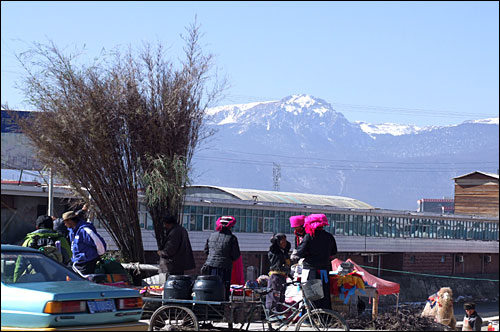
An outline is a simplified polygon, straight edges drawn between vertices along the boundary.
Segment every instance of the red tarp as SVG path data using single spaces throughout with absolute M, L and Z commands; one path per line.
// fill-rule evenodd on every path
M 358 265 L 350 259 L 346 260 L 354 265 L 354 269 L 360 272 L 364 272 L 363 279 L 369 286 L 375 287 L 380 295 L 384 295 L 395 294 L 400 292 L 400 285 L 397 283 L 381 279 L 371 274 Z M 339 259 L 334 259 L 332 262 L 332 271 L 336 271 L 337 269 L 343 261 Z

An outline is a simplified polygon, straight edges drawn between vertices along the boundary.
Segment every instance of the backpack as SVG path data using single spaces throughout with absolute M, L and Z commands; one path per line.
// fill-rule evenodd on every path
M 61 252 L 57 249 L 57 247 L 49 245 L 47 245 L 39 248 L 40 252 L 41 251 L 50 258 L 51 258 L 59 262 L 59 263 L 63 263 L 63 256 Z
M 53 233 L 31 233 L 26 236 L 23 246 L 38 249 L 46 255 L 51 258 L 61 263 L 63 262 L 63 255 L 57 247 L 55 242 L 59 240 L 60 235 Z

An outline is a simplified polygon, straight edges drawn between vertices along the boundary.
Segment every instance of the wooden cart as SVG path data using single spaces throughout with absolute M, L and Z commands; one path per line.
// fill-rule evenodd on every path
M 196 300 L 166 299 L 154 297 L 143 297 L 144 305 L 155 304 L 159 307 L 151 314 L 149 330 L 154 331 L 166 330 L 173 331 L 200 331 L 198 330 L 212 327 L 214 323 L 227 323 L 227 327 L 230 331 L 234 329 L 234 324 L 242 324 L 241 327 L 245 324 L 257 320 L 261 320 L 264 314 L 260 308 L 260 300 L 256 299 L 251 296 L 235 297 L 231 296 L 229 301 L 206 301 Z M 251 316 L 248 314 L 252 312 Z

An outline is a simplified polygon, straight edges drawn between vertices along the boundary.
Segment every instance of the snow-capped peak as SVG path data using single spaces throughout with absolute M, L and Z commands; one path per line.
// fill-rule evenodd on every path
M 272 103 L 277 101 L 265 101 L 263 102 L 257 102 L 245 104 L 236 104 L 219 106 L 211 108 L 206 109 L 207 116 L 208 115 L 212 116 L 222 111 L 239 110 L 237 111 L 243 112 L 256 106 L 262 104 Z
M 311 96 L 303 94 L 293 95 L 282 100 L 281 108 L 282 108 L 287 112 L 297 115 L 301 113 L 304 108 L 309 110 L 322 116 L 332 108 L 325 102 L 320 99 L 315 98 Z
M 395 136 L 418 133 L 418 132 L 429 129 L 429 127 L 420 127 L 412 125 L 406 125 L 391 123 L 374 124 L 370 124 L 358 121 L 356 122 L 364 132 L 373 137 L 372 135 L 380 135 L 387 134 Z
M 498 118 L 493 118 L 481 119 L 477 120 L 465 121 L 465 123 L 472 123 L 489 124 L 494 124 L 499 125 L 499 118 L 497 117 Z
M 355 121 L 363 131 L 369 135 L 373 138 L 375 138 L 374 134 L 375 135 L 382 135 L 387 134 L 395 136 L 405 135 L 410 134 L 414 134 L 446 127 L 455 127 L 459 125 L 437 126 L 427 126 L 421 127 L 413 125 L 397 124 L 393 123 L 371 124 L 359 121 Z M 499 118 L 489 118 L 487 119 L 473 120 L 462 122 L 465 123 L 469 123 L 488 124 L 499 125 Z
M 316 100 L 310 96 L 309 95 L 305 95 L 299 94 L 301 95 L 293 95 L 284 103 L 287 104 L 294 104 L 298 105 L 303 108 L 305 107 L 309 107 L 313 106 L 316 102 Z
M 276 103 L 276 101 L 267 101 L 263 102 L 256 102 L 245 104 L 237 104 L 221 106 L 210 108 L 206 110 L 206 114 L 215 118 L 216 124 L 219 125 L 231 124 L 240 122 L 247 112 L 249 110 L 260 105 L 264 105 L 272 103 Z

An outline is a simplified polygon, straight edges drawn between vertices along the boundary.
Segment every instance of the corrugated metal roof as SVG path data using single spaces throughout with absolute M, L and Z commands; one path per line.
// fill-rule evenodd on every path
M 283 192 L 269 191 L 250 189 L 233 188 L 214 186 L 189 186 L 185 195 L 193 197 L 198 197 L 206 199 L 214 198 L 215 199 L 236 199 L 248 201 L 283 203 L 310 205 L 319 205 L 343 208 L 368 209 L 373 209 L 373 206 L 361 201 L 351 198 L 339 196 L 332 196 L 318 195 L 299 193 Z

